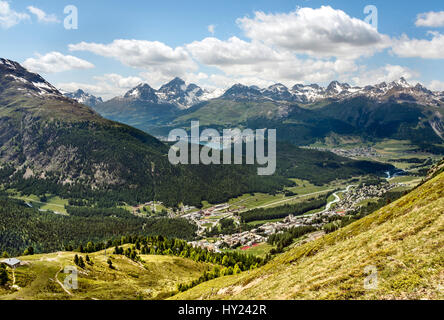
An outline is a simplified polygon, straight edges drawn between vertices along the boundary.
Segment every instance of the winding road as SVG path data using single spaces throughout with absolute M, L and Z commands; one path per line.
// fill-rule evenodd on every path
M 335 199 L 327 203 L 326 207 L 325 208 L 322 212 L 323 213 L 329 211 L 332 205 L 339 202 L 341 200 L 337 193 L 340 193 L 349 192 L 349 191 L 351 188 L 357 186 L 355 185 L 350 185 L 346 187 L 346 189 L 335 192 L 333 195 L 335 198 Z

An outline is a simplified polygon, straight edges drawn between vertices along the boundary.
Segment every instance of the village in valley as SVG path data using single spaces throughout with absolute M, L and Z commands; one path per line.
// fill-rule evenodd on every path
M 334 218 L 341 218 L 356 211 L 360 206 L 369 201 L 375 201 L 383 196 L 388 192 L 399 187 L 405 187 L 404 183 L 393 183 L 385 182 L 375 185 L 350 185 L 344 190 L 338 191 L 332 194 L 333 199 L 328 202 L 326 206 L 315 212 L 297 216 L 291 214 L 279 221 L 265 222 L 252 229 L 232 234 L 219 234 L 211 238 L 205 237 L 206 231 L 217 227 L 219 222 L 223 219 L 233 219 L 237 226 L 241 224 L 239 213 L 247 211 L 246 209 L 232 209 L 228 203 L 217 205 L 204 209 L 188 213 L 184 213 L 181 217 L 189 220 L 198 226 L 198 230 L 197 234 L 200 239 L 191 242 L 192 246 L 197 246 L 218 252 L 224 249 L 230 249 L 239 248 L 242 250 L 247 250 L 266 242 L 269 236 L 296 227 L 311 226 L 322 230 L 322 227 Z

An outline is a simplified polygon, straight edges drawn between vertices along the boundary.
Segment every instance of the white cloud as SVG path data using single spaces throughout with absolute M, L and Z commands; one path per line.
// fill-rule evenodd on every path
M 102 83 L 109 83 L 113 85 L 115 87 L 121 89 L 130 89 L 138 85 L 144 81 L 141 78 L 133 76 L 125 77 L 118 74 L 113 73 L 111 74 L 106 74 L 102 76 L 97 76 L 93 79 L 97 80 Z
M 59 83 L 55 86 L 65 91 L 72 92 L 81 89 L 91 94 L 104 98 L 105 100 L 110 99 L 116 96 L 122 95 L 130 89 L 134 87 L 143 82 L 144 82 L 142 78 L 131 76 L 127 77 L 114 73 L 110 74 L 105 74 L 101 76 L 97 76 L 92 79 L 96 82 L 92 84 L 73 82 L 63 83 Z
M 42 10 L 38 8 L 32 6 L 28 6 L 27 9 L 33 14 L 37 17 L 38 22 L 47 23 L 58 23 L 61 21 L 59 20 L 58 20 L 57 16 L 53 14 L 48 14 L 46 13 Z
M 378 84 L 382 82 L 389 82 L 397 80 L 403 77 L 407 80 L 412 80 L 419 76 L 417 72 L 405 67 L 397 65 L 391 65 L 389 64 L 383 67 L 371 70 L 367 70 L 367 68 L 363 68 L 360 70 L 358 75 L 352 77 L 352 81 L 354 85 L 362 86 Z
M 104 93 L 103 87 L 91 84 L 80 83 L 76 82 L 69 82 L 65 83 L 60 83 L 56 84 L 56 87 L 62 91 L 67 92 L 74 92 L 78 90 L 79 89 L 81 89 L 86 92 L 92 94 L 96 96 L 102 96 L 100 95 Z
M 444 36 L 434 32 L 431 40 L 409 39 L 406 35 L 397 40 L 380 33 L 368 23 L 326 5 L 316 9 L 310 8 L 300 8 L 288 13 L 270 13 L 256 12 L 252 18 L 244 17 L 237 20 L 237 24 L 244 32 L 246 40 L 234 36 L 226 40 L 219 39 L 213 36 L 177 47 L 171 47 L 161 42 L 129 39 L 117 39 L 109 43 L 82 42 L 69 45 L 69 51 L 88 51 L 101 56 L 115 59 L 127 66 L 139 69 L 139 77 L 133 77 L 144 81 L 156 88 L 177 76 L 188 82 L 194 82 L 202 86 L 226 87 L 238 82 L 250 85 L 266 86 L 278 82 L 291 86 L 297 83 L 325 83 L 337 79 L 363 85 L 398 79 L 402 76 L 408 79 L 415 79 L 417 73 L 405 67 L 394 65 L 388 65 L 372 70 L 357 64 L 359 58 L 372 56 L 377 52 L 392 47 L 392 52 L 401 57 L 441 58 L 444 53 L 440 49 L 444 47 Z M 96 79 L 96 86 L 102 86 L 107 93 L 113 90 L 121 94 L 124 85 L 115 82 L 125 81 L 132 84 L 127 89 L 136 85 L 135 79 L 116 77 L 112 79 L 109 74 L 107 79 Z M 204 73 L 199 71 L 202 66 L 217 71 Z M 208 25 L 208 30 L 212 35 L 215 31 L 215 25 Z
M 425 59 L 444 59 L 444 35 L 437 32 L 430 32 L 428 33 L 433 36 L 431 40 L 423 39 L 410 39 L 407 35 L 403 35 L 400 39 L 394 41 L 392 48 L 392 52 L 398 56 L 406 58 L 409 57 L 417 57 Z
M 89 69 L 94 68 L 94 65 L 89 62 L 79 58 L 69 55 L 64 55 L 58 52 L 51 52 L 44 55 L 37 54 L 37 58 L 28 58 L 23 64 L 26 68 L 33 72 L 40 73 L 54 73 L 72 70 L 77 69 Z
M 7 29 L 12 27 L 16 25 L 22 21 L 22 20 L 26 20 L 31 19 L 29 15 L 25 13 L 20 13 L 15 11 L 11 9 L 9 3 L 5 1 L 0 1 L 0 26 L 3 28 Z
M 210 25 L 207 27 L 209 32 L 213 35 L 215 34 L 215 30 L 216 26 L 214 25 Z
M 416 26 L 421 27 L 444 27 L 444 11 L 439 11 L 441 12 L 430 12 L 418 14 L 417 19 L 415 23 Z
M 226 41 L 223 41 L 213 37 L 209 37 L 202 40 L 193 42 L 185 47 L 202 63 L 213 66 L 224 66 L 257 64 L 266 61 L 275 61 L 282 60 L 284 57 L 280 57 L 278 52 L 258 41 L 252 42 L 247 42 L 236 37 L 232 37 Z
M 262 78 L 254 77 L 238 76 L 240 77 L 222 75 L 216 74 L 212 74 L 209 78 L 210 83 L 214 85 L 214 87 L 219 88 L 229 88 L 235 84 L 240 83 L 249 86 L 255 85 L 259 87 L 267 87 L 275 83 L 274 81 L 268 80 Z
M 434 80 L 429 83 L 428 88 L 433 91 L 444 91 L 444 81 Z
M 235 37 L 229 39 L 224 41 L 211 37 L 187 45 L 186 48 L 191 52 L 192 56 L 202 64 L 215 67 L 224 72 L 226 75 L 218 75 L 209 78 L 213 83 L 224 84 L 239 82 L 246 84 L 256 85 L 260 86 L 264 84 L 279 82 L 290 85 L 296 82 L 322 82 L 331 79 L 340 73 L 346 73 L 356 71 L 356 64 L 351 60 L 343 60 L 299 58 L 289 50 L 283 49 L 274 49 L 260 41 L 255 41 L 248 42 Z
M 171 48 L 163 43 L 157 41 L 133 40 L 118 39 L 109 44 L 90 43 L 84 42 L 69 45 L 69 51 L 88 51 L 106 57 L 115 58 L 125 65 L 137 68 L 145 69 L 148 73 L 165 78 L 172 78 L 175 76 L 182 76 L 189 72 L 196 71 L 198 68 L 197 64 L 192 60 L 188 52 L 182 47 Z
M 369 55 L 386 47 L 389 39 L 387 36 L 379 34 L 376 29 L 363 21 L 349 16 L 341 10 L 335 10 L 330 7 L 322 7 L 318 9 L 302 8 L 289 13 L 277 14 L 267 14 L 256 11 L 254 19 L 245 17 L 237 20 L 238 24 L 251 40 L 243 40 L 237 37 L 232 37 L 227 40 L 210 37 L 181 46 L 173 48 L 161 42 L 139 40 L 119 39 L 107 44 L 83 42 L 69 45 L 70 51 L 89 51 L 102 56 L 116 59 L 125 65 L 145 70 L 139 75 L 154 87 L 163 83 L 176 76 L 186 79 L 205 80 L 205 82 L 231 83 L 237 80 L 259 85 L 267 83 L 280 82 L 289 84 L 297 82 L 324 82 L 351 74 L 357 70 L 355 59 L 362 56 Z M 224 73 L 205 78 L 198 78 L 199 67 L 196 62 L 203 66 L 215 67 Z M 207 27 L 210 33 L 215 32 L 215 26 L 211 25 Z
M 377 30 L 367 23 L 359 19 L 351 17 L 341 10 L 336 10 L 327 5 L 318 9 L 306 8 L 301 8 L 289 13 L 268 14 L 261 12 L 256 12 L 254 18 L 244 17 L 236 21 L 250 39 L 262 41 L 267 44 L 287 49 L 297 53 L 307 54 L 313 56 L 329 57 L 354 58 L 371 55 L 376 51 L 388 47 L 390 40 L 388 36 L 380 34 Z

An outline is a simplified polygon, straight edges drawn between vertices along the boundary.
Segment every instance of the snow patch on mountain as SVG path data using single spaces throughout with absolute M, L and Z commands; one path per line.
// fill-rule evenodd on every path
M 224 91 L 219 89 L 212 91 L 205 90 L 194 84 L 187 84 L 181 79 L 176 77 L 171 81 L 163 85 L 157 90 L 154 89 L 145 83 L 140 84 L 136 87 L 128 91 L 121 99 L 137 100 L 145 102 L 160 104 L 168 104 L 173 105 L 180 109 L 187 109 L 196 104 L 205 101 L 216 98 L 222 95 Z
M 3 78 L 7 80 L 0 89 L 5 90 L 11 88 L 23 92 L 23 95 L 40 97 L 57 96 L 61 96 L 61 93 L 56 88 L 46 81 L 38 74 L 30 72 L 26 69 L 16 62 L 6 59 L 0 58 L 0 78 Z
M 249 87 L 241 84 L 237 84 L 226 90 L 222 98 L 227 99 L 235 99 L 257 101 L 271 100 L 277 102 L 309 104 L 325 100 L 329 100 L 338 101 L 361 96 L 373 99 L 377 102 L 394 102 L 401 103 L 405 102 L 416 103 L 423 105 L 436 106 L 440 106 L 444 105 L 444 96 L 442 92 L 432 92 L 420 84 L 414 86 L 408 83 L 404 78 L 389 83 L 383 82 L 375 85 L 371 85 L 363 87 L 353 87 L 346 83 L 341 83 L 337 81 L 333 81 L 325 88 L 315 84 L 308 85 L 296 84 L 290 89 L 281 84 L 276 84 L 264 89 L 253 86 Z
M 73 99 L 80 103 L 88 106 L 93 107 L 101 103 L 103 103 L 103 101 L 101 97 L 97 97 L 86 92 L 80 89 L 76 90 L 78 91 L 72 92 L 63 92 L 63 95 L 71 99 Z

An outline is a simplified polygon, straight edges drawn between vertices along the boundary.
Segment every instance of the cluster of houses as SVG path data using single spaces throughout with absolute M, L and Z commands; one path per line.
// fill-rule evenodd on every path
M 229 235 L 222 235 L 220 236 L 222 241 L 222 243 L 224 243 L 230 247 L 247 246 L 251 246 L 257 243 L 261 243 L 266 241 L 266 237 L 260 234 L 259 234 L 257 229 L 253 229 L 253 230 L 243 232 Z
M 206 239 L 197 240 L 188 243 L 194 247 L 198 247 L 206 249 L 212 251 L 217 252 L 221 252 L 221 249 L 226 248 L 234 248 L 242 246 L 245 247 L 252 247 L 257 244 L 265 242 L 268 237 L 258 234 L 256 229 L 252 230 L 243 232 L 230 235 L 220 235 L 217 241 L 213 242 Z
M 201 239 L 203 240 L 198 240 L 190 242 L 188 243 L 194 247 L 198 247 L 204 249 L 215 252 L 221 252 L 220 249 L 222 246 L 222 241 L 219 240 L 215 242 L 211 242 L 205 239 Z
M 219 235 L 217 242 L 210 242 L 206 240 L 195 241 L 193 244 L 211 250 L 218 251 L 222 247 L 254 246 L 255 244 L 265 242 L 270 235 L 295 227 L 308 226 L 321 227 L 330 221 L 330 217 L 341 217 L 354 210 L 364 200 L 374 198 L 379 198 L 400 184 L 394 184 L 384 183 L 379 185 L 366 185 L 364 184 L 359 187 L 349 188 L 343 192 L 342 199 L 338 199 L 334 208 L 329 207 L 322 211 L 308 215 L 300 216 L 289 215 L 281 221 L 267 223 L 249 231 L 227 235 Z M 195 214 L 200 218 L 204 211 Z M 217 224 L 217 220 L 213 223 Z M 221 207 L 225 207 L 223 204 Z
M 341 156 L 349 158 L 363 158 L 361 157 L 370 158 L 376 158 L 381 157 L 381 153 L 380 155 L 374 148 L 370 147 L 360 147 L 349 149 L 338 148 L 334 148 L 328 149 L 329 148 L 311 147 L 307 147 L 305 148 L 321 151 L 329 151 L 338 155 Z
M 344 193 L 342 199 L 337 203 L 336 208 L 343 208 L 343 211 L 346 212 L 351 210 L 355 207 L 361 202 L 367 199 L 375 198 L 379 198 L 383 197 L 385 193 L 386 193 L 394 188 L 398 187 L 400 184 L 383 183 L 378 185 L 365 185 L 365 184 L 358 188 L 356 188 L 351 192 Z
M 231 218 L 238 222 L 238 217 L 233 214 L 237 211 L 231 211 L 229 203 L 224 203 L 208 208 L 184 214 L 181 217 L 189 220 L 196 224 L 198 227 L 197 235 L 203 235 L 206 229 L 209 227 L 211 228 L 216 226 L 220 219 L 227 218 Z

